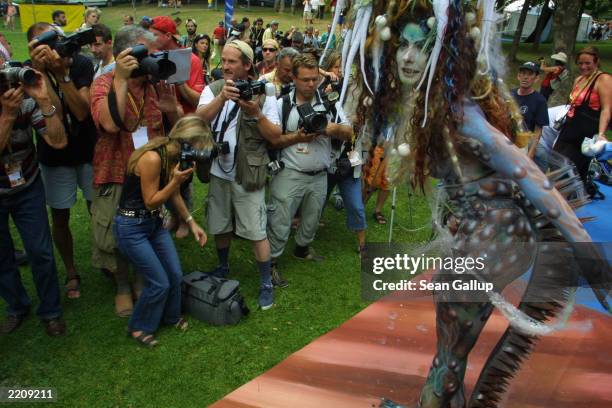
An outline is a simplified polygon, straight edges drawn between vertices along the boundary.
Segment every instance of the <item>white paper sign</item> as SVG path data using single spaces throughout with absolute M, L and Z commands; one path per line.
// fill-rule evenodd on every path
M 167 82 L 171 84 L 179 83 L 183 83 L 189 80 L 190 76 L 191 60 L 192 51 L 191 48 L 183 48 L 185 49 L 170 50 L 168 53 L 168 59 L 173 62 L 176 66 L 176 73 L 168 78 Z
M 132 137 L 135 150 L 142 146 L 148 142 L 148 138 L 147 127 L 141 126 L 136 131 L 132 133 Z

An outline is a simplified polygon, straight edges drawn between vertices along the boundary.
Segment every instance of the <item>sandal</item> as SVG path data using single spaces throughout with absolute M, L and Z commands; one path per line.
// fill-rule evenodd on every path
M 185 332 L 188 328 L 188 322 L 185 318 L 181 317 L 179 320 L 174 326 L 176 328 L 182 332 Z
M 71 277 L 67 277 L 65 281 L 65 293 L 68 299 L 77 299 L 81 297 L 80 288 L 81 280 L 80 275 L 77 274 Z M 69 282 L 73 282 L 71 281 L 77 281 L 76 285 L 70 285 L 69 287 Z
M 377 223 L 381 225 L 383 225 L 387 223 L 387 221 L 383 214 L 380 212 L 374 212 L 373 216 Z
M 141 330 L 141 334 L 137 336 L 133 336 L 136 331 L 128 331 L 127 335 L 133 339 L 139 344 L 143 346 L 151 348 L 156 346 L 159 342 L 155 339 L 153 335 L 145 332 Z

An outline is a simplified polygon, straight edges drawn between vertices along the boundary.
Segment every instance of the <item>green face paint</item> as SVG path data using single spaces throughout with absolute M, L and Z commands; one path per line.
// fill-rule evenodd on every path
M 426 35 L 418 24 L 411 23 L 406 24 L 401 33 L 401 40 L 412 44 L 420 42 L 426 40 Z

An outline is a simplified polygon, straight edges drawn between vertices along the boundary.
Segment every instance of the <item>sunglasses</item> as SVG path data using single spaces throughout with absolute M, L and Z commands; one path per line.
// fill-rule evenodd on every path
M 270 52 L 275 52 L 278 50 L 275 48 L 263 48 L 262 51 L 267 52 L 265 51 Z

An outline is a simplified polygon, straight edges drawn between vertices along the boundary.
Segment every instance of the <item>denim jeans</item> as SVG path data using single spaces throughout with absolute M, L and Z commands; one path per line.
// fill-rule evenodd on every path
M 46 208 L 44 187 L 41 178 L 37 177 L 26 189 L 11 195 L 0 197 L 0 296 L 8 303 L 7 310 L 8 314 L 20 316 L 27 313 L 31 305 L 31 301 L 22 283 L 20 274 L 14 256 L 14 248 L 9 228 L 9 215 L 11 216 L 22 239 L 30 263 L 35 285 L 40 302 L 36 313 L 40 319 L 52 319 L 61 316 L 60 292 L 51 236 Z
M 135 267 L 138 273 L 142 274 L 144 282 L 144 288 L 139 299 L 136 304 L 128 324 L 129 329 L 133 331 L 143 331 L 147 333 L 154 333 L 161 323 L 166 324 L 174 324 L 179 321 L 181 310 L 181 288 L 182 272 L 177 252 L 170 235 L 162 226 L 162 219 L 157 217 L 153 218 L 135 218 L 116 215 L 113 230 L 117 244 L 121 251 Z
M 361 193 L 361 179 L 351 177 L 341 178 L 328 173 L 328 182 L 327 195 L 328 199 L 334 186 L 338 185 L 340 193 L 342 197 L 347 214 L 347 218 L 346 225 L 349 230 L 354 232 L 366 229 L 365 209 Z

